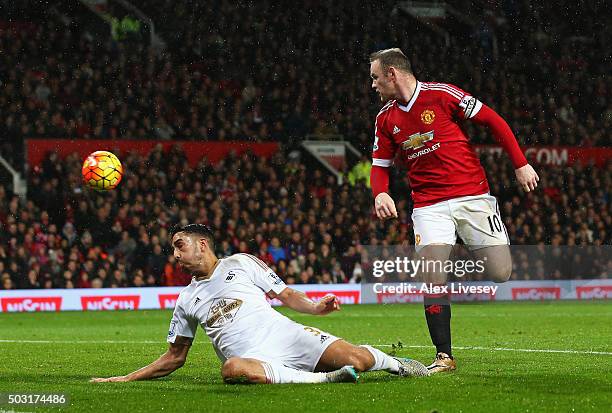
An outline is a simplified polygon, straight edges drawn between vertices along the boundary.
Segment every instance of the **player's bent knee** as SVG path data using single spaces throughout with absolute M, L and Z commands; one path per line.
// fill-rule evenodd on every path
M 221 372 L 221 373 L 224 378 L 233 376 L 234 374 L 240 370 L 242 364 L 239 358 L 237 357 L 232 357 L 225 361 L 222 367 Z
M 492 271 L 490 271 L 488 275 L 491 280 L 497 283 L 503 283 L 509 280 L 512 273 L 512 264 L 504 266 L 499 267 Z
M 227 360 L 226 360 L 222 367 L 221 374 L 224 380 L 225 381 L 231 383 L 237 382 L 241 380 L 249 380 L 249 376 L 248 367 L 244 361 L 238 357 L 233 357 Z
M 259 361 L 237 357 L 232 357 L 224 363 L 221 370 L 221 374 L 224 381 L 229 384 L 249 384 L 266 383 L 267 379 Z
M 502 283 L 508 281 L 512 273 L 512 259 L 509 247 L 505 245 L 503 246 L 496 246 L 484 248 L 476 251 L 474 253 L 477 259 L 486 261 L 485 268 L 485 275 L 487 279 L 498 283 Z
M 360 372 L 366 371 L 372 366 L 361 356 L 350 356 L 347 365 L 351 365 L 355 368 L 354 369 Z
M 511 276 L 512 272 L 512 264 L 511 260 L 500 260 L 494 264 L 487 266 L 487 275 L 489 279 L 497 283 L 502 283 L 508 281 Z
M 352 365 L 357 371 L 362 372 L 369 370 L 374 364 L 374 359 L 372 355 L 368 350 L 361 348 L 357 348 L 350 356 L 347 364 Z

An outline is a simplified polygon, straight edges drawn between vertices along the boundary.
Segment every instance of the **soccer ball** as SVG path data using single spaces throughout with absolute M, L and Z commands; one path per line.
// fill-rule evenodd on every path
M 120 161 L 113 153 L 106 151 L 97 151 L 90 154 L 85 160 L 82 167 L 82 174 L 84 182 L 88 187 L 98 191 L 105 191 L 113 189 L 120 183 L 123 173 L 123 168 Z

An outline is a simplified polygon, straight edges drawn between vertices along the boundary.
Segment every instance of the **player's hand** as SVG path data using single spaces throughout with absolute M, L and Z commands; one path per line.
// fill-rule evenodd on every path
M 536 189 L 539 177 L 531 165 L 527 164 L 522 167 L 515 170 L 515 172 L 518 182 L 525 192 L 529 192 Z
M 320 301 L 316 303 L 315 308 L 314 315 L 325 315 L 330 313 L 334 311 L 340 311 L 340 303 L 338 299 L 335 295 L 331 294 L 326 294 Z
M 89 381 L 92 383 L 114 382 L 125 382 L 130 381 L 125 377 L 127 376 L 115 376 L 117 377 L 99 378 L 93 378 Z
M 376 214 L 379 219 L 384 220 L 393 218 L 397 218 L 398 216 L 395 204 L 393 200 L 388 193 L 382 192 L 376 196 L 374 203 L 375 203 L 375 210 Z

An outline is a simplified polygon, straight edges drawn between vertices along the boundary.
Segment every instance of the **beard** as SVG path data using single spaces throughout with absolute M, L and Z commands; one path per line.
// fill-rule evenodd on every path
M 183 263 L 179 263 L 180 270 L 190 275 L 193 275 L 191 270 Z
M 199 277 L 205 275 L 202 270 L 202 259 L 198 260 L 196 256 L 196 259 L 190 262 L 179 262 L 179 265 L 182 271 L 193 277 Z
M 179 266 L 181 270 L 188 274 L 193 276 L 197 272 L 195 268 L 196 266 L 192 264 L 185 262 L 179 262 Z

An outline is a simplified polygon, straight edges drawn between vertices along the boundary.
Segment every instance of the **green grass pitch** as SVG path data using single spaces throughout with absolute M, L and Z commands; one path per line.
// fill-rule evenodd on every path
M 61 409 L 1 405 L 0 411 L 98 411 L 151 412 L 155 411 L 252 412 L 463 412 L 612 411 L 612 305 L 607 302 L 544 302 L 531 303 L 458 304 L 453 307 L 453 325 L 455 353 L 459 367 L 455 373 L 415 379 L 404 379 L 380 372 L 362 374 L 358 384 L 292 385 L 224 385 L 220 377 L 220 365 L 205 334 L 200 330 L 185 367 L 165 378 L 146 382 L 89 384 L 90 377 L 126 374 L 149 363 L 166 350 L 165 337 L 171 313 L 167 311 L 0 314 L 0 392 L 64 392 L 70 396 L 70 405 Z M 384 345 L 381 349 L 391 351 L 390 344 L 400 341 L 405 345 L 396 353 L 429 363 L 433 356 L 421 305 L 343 306 L 342 311 L 325 317 L 306 316 L 285 309 L 280 310 L 298 322 L 320 328 L 358 344 Z M 563 350 L 559 352 L 516 351 L 520 350 Z

